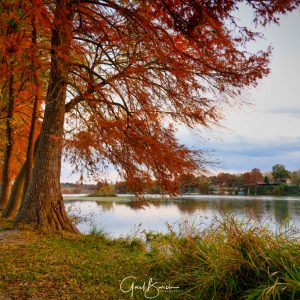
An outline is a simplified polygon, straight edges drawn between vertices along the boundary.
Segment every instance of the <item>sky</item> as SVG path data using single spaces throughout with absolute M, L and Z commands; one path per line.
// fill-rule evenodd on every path
M 300 169 L 300 72 L 300 11 L 298 10 L 281 18 L 279 26 L 272 24 L 265 29 L 257 28 L 265 34 L 265 39 L 257 41 L 248 48 L 252 50 L 265 50 L 269 44 L 273 47 L 272 56 L 270 67 L 271 71 L 270 75 L 262 80 L 257 87 L 247 92 L 247 100 L 252 104 L 244 105 L 240 108 L 229 108 L 225 115 L 226 120 L 222 121 L 221 127 L 208 131 L 203 131 L 199 134 L 194 134 L 182 128 L 177 134 L 181 141 L 191 147 L 203 149 L 210 152 L 214 159 L 219 161 L 219 166 L 211 171 L 218 173 L 222 171 L 232 173 L 239 173 L 257 168 L 264 172 L 271 170 L 273 165 L 279 163 L 285 165 L 288 170 Z M 243 6 L 237 14 L 243 24 L 252 26 L 250 20 L 251 12 Z
M 248 91 L 246 101 L 252 103 L 238 108 L 229 108 L 225 115 L 226 119 L 222 121 L 221 126 L 210 130 L 199 130 L 191 132 L 184 128 L 180 128 L 177 134 L 179 141 L 193 148 L 205 150 L 211 159 L 219 162 L 217 166 L 209 169 L 213 173 L 225 172 L 234 173 L 241 173 L 258 167 L 262 172 L 270 171 L 276 163 L 284 164 L 289 171 L 300 169 L 300 10 L 281 17 L 279 25 L 272 24 L 265 28 L 257 28 L 257 30 L 264 33 L 265 38 L 250 45 L 248 49 L 252 51 L 259 50 L 265 50 L 270 44 L 273 48 L 270 67 L 271 71 L 270 75 L 262 80 L 257 87 Z M 63 162 L 62 173 L 62 181 L 75 182 L 81 175 L 72 174 L 72 167 L 68 164 Z M 240 19 L 241 24 L 253 27 L 251 23 L 251 10 L 242 6 L 236 15 Z M 120 179 L 114 171 L 109 171 L 104 175 L 113 181 Z

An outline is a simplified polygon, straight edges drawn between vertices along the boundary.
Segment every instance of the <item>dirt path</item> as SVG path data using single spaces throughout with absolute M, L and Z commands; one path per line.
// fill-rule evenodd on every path
M 6 293 L 0 290 L 0 300 L 11 300 L 11 299 L 8 295 L 4 294 Z
M 0 243 L 7 243 L 5 242 L 11 243 L 15 243 L 15 242 L 19 243 L 20 241 L 19 237 L 21 233 L 21 230 L 15 229 L 8 229 L 1 227 L 0 228 Z

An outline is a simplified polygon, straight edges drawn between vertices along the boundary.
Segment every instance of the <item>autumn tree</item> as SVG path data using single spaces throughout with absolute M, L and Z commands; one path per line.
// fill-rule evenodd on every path
M 234 174 L 224 173 L 222 172 L 218 174 L 215 180 L 215 183 L 218 185 L 222 186 L 233 187 L 235 184 L 235 176 Z
M 18 25 L 15 18 L 9 18 L 9 15 L 20 10 L 17 4 L 13 3 L 12 7 L 8 8 L 2 7 L 1 12 L 1 41 L 0 46 L 1 70 L 4 75 L 1 79 L 2 87 L 1 85 L 2 106 L 6 112 L 5 120 L 4 151 L 2 169 L 2 178 L 1 201 L 1 208 L 6 206 L 8 199 L 10 187 L 12 180 L 12 165 L 14 146 L 14 130 L 13 119 L 16 105 L 15 94 L 16 68 L 13 54 L 19 49 L 19 43 L 23 40 L 21 35 L 18 31 Z M 7 18 L 10 19 L 6 22 L 3 20 Z M 4 41 L 4 36 L 8 40 Z
M 247 172 L 243 174 L 242 179 L 243 184 L 247 186 L 251 185 L 255 185 L 260 183 L 264 183 L 264 178 L 261 172 L 258 168 L 255 168 L 250 171 L 252 172 Z
M 125 181 L 117 181 L 114 186 L 114 187 L 116 191 L 116 193 L 121 194 L 125 194 L 129 192 L 127 184 Z
M 129 184 L 137 186 L 156 177 L 163 190 L 173 193 L 172 184 L 183 174 L 192 173 L 203 165 L 204 160 L 200 152 L 190 150 L 176 141 L 174 123 L 180 122 L 190 127 L 198 125 L 209 126 L 218 122 L 222 114 L 222 107 L 238 98 L 246 86 L 255 86 L 261 77 L 268 74 L 269 51 L 250 54 L 246 49 L 246 42 L 257 39 L 259 35 L 244 27 L 239 26 L 234 16 L 239 1 L 192 1 L 156 0 L 146 1 L 82 0 L 40 1 L 49 13 L 43 16 L 43 26 L 51 31 L 50 57 L 48 87 L 43 122 L 33 170 L 24 201 L 16 218 L 16 222 L 36 225 L 46 230 L 63 230 L 73 232 L 78 232 L 66 215 L 60 189 L 60 174 L 65 115 L 67 110 L 65 132 L 67 152 L 77 168 L 86 166 L 92 173 L 100 162 L 112 162 Z M 265 25 L 271 22 L 278 22 L 278 14 L 290 11 L 299 5 L 299 1 L 273 1 L 266 6 L 264 1 L 244 1 L 253 8 L 255 22 Z
M 197 181 L 195 176 L 192 174 L 183 174 L 185 175 L 181 175 L 179 179 L 179 192 L 182 193 L 190 193 L 193 186 L 197 185 Z
M 39 30 L 39 34 L 45 36 L 45 31 L 39 24 L 40 9 L 42 7 L 37 0 L 23 2 L 17 1 L 2 1 L 0 14 L 1 16 L 0 55 L 2 58 L 2 63 L 1 67 L 4 75 L 1 80 L 2 84 L 2 99 L 1 103 L 4 109 L 4 115 L 6 122 L 5 146 L 4 153 L 5 153 L 2 174 L 2 190 L 1 201 L 3 210 L 3 216 L 8 217 L 14 217 L 20 205 L 25 189 L 30 178 L 33 164 L 34 144 L 38 134 L 40 126 L 40 111 L 45 81 L 41 75 L 43 60 L 45 60 L 41 52 L 37 50 L 37 29 Z M 9 196 L 9 184 L 14 178 L 14 183 L 12 191 Z M 12 78 L 14 82 L 10 90 L 7 83 Z M 12 62 L 10 65 L 12 68 L 10 73 L 8 66 L 8 62 Z M 18 163 L 14 162 L 17 158 Z M 27 158 L 24 164 L 25 157 Z
M 0 81 L 1 99 L 1 119 L 4 120 L 1 134 L 3 138 L 3 154 L 2 177 L 1 208 L 5 208 L 8 201 L 10 188 L 11 184 L 24 160 L 24 156 L 28 134 L 28 130 L 30 126 L 30 121 L 28 116 L 31 111 L 31 92 L 28 84 L 29 80 L 28 73 L 29 69 L 27 65 L 28 46 L 30 42 L 26 27 L 28 26 L 24 5 L 19 1 L 1 1 L 0 18 L 0 63 L 1 77 Z

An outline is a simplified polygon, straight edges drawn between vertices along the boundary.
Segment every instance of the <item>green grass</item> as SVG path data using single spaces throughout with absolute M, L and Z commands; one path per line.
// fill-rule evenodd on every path
M 123 299 L 125 295 L 119 289 L 120 282 L 126 276 L 137 274 L 141 275 L 141 280 L 147 275 L 148 257 L 124 240 L 111 240 L 103 234 L 93 232 L 91 235 L 72 238 L 53 236 L 40 236 L 32 242 L 21 244 L 6 244 L 0 248 L 1 259 L 0 264 L 0 289 L 4 291 L 14 299 L 24 299 L 32 297 L 37 297 L 41 299 Z M 143 273 L 139 274 L 142 267 Z M 140 299 L 138 296 L 132 299 Z
M 159 235 L 151 239 L 153 255 L 154 259 L 151 270 L 159 278 L 168 277 L 173 284 L 181 286 L 187 299 L 295 299 L 300 299 L 300 244 L 293 232 L 277 235 L 264 228 L 258 228 L 248 223 L 239 222 L 229 218 L 215 226 L 196 234 L 193 228 L 178 237 L 171 229 L 168 237 Z
M 92 193 L 87 196 L 90 197 L 113 197 L 111 198 L 117 197 L 115 198 L 119 197 L 114 193 L 108 192 L 94 192 L 96 193 Z
M 263 228 L 257 228 L 248 224 L 242 224 L 232 219 L 228 219 L 200 233 L 195 228 L 183 227 L 180 236 L 170 228 L 169 234 L 165 235 L 153 232 L 146 234 L 146 242 L 136 238 L 111 239 L 105 232 L 94 228 L 89 235 L 76 237 L 64 237 L 56 235 L 47 236 L 27 231 L 20 237 L 21 243 L 0 243 L 0 289 L 14 299 L 26 299 L 34 297 L 41 299 L 145 299 L 143 291 L 135 290 L 132 298 L 120 290 L 120 283 L 126 276 L 135 276 L 137 284 L 147 283 L 151 277 L 160 284 L 168 284 L 181 287 L 178 292 L 161 292 L 155 299 L 281 299 L 300 299 L 300 241 L 291 235 L 276 235 Z

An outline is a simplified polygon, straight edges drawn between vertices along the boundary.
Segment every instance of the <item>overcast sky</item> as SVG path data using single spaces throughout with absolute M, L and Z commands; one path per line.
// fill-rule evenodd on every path
M 269 45 L 273 46 L 271 65 L 271 74 L 260 82 L 259 86 L 248 93 L 247 99 L 252 105 L 245 105 L 241 108 L 231 109 L 226 113 L 226 120 L 222 122 L 223 128 L 215 128 L 211 131 L 201 132 L 201 136 L 182 129 L 177 133 L 180 141 L 191 147 L 212 151 L 215 160 L 219 160 L 220 165 L 212 171 L 217 172 L 221 171 L 238 173 L 250 170 L 255 167 L 265 171 L 271 170 L 273 165 L 279 163 L 284 164 L 288 170 L 300 169 L 300 11 L 298 10 L 281 18 L 279 26 L 273 24 L 267 28 L 258 30 L 264 33 L 265 39 L 248 46 L 250 50 L 265 50 Z M 78 180 L 79 174 L 71 175 L 71 167 L 63 162 L 62 175 L 62 182 Z M 243 25 L 251 25 L 251 11 L 243 6 L 237 14 Z M 112 180 L 120 179 L 112 172 Z
M 269 45 L 273 46 L 271 65 L 271 74 L 262 80 L 258 87 L 249 91 L 247 100 L 251 101 L 252 105 L 244 106 L 240 109 L 230 109 L 226 115 L 226 119 L 222 124 L 225 128 L 216 128 L 212 131 L 203 133 L 206 138 L 202 139 L 184 130 L 178 133 L 180 140 L 189 145 L 200 149 L 214 150 L 213 156 L 221 162 L 216 171 L 239 172 L 250 170 L 255 167 L 259 168 L 263 171 L 271 170 L 272 166 L 277 163 L 284 164 L 288 170 L 300 169 L 300 14 L 299 10 L 291 14 L 282 17 L 279 26 L 272 25 L 261 31 L 265 33 L 265 40 L 261 40 L 250 46 L 251 50 L 256 49 L 265 49 Z M 237 13 L 242 22 L 249 25 L 251 15 L 248 9 L 243 8 Z

